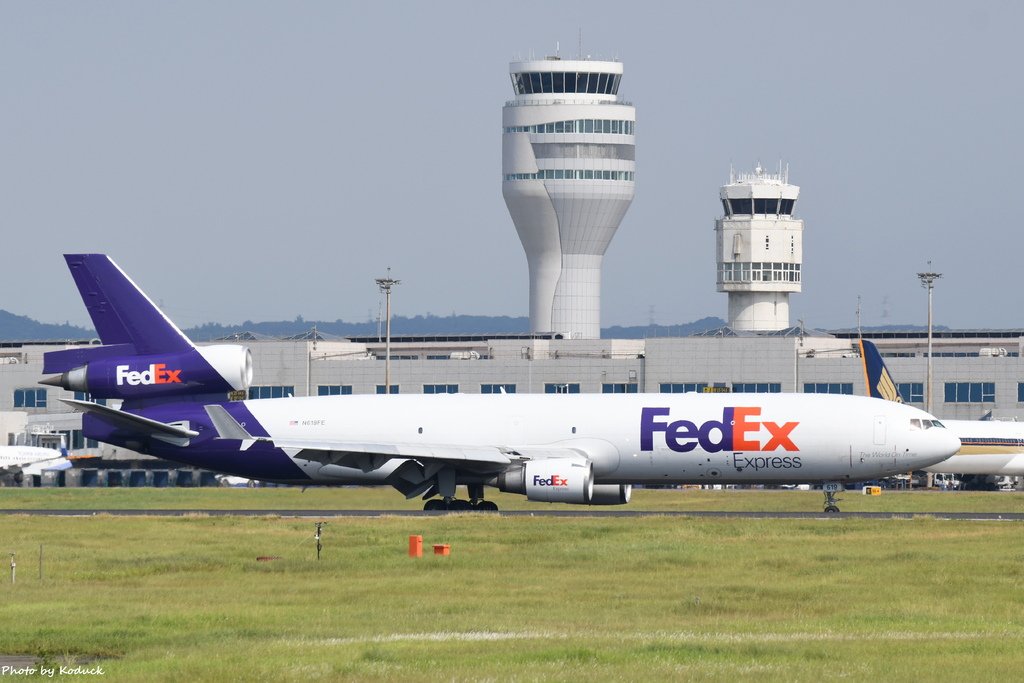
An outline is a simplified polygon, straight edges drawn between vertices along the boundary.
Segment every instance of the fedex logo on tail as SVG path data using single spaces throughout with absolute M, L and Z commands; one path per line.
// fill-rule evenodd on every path
M 145 385 L 183 383 L 180 377 L 181 369 L 173 370 L 167 369 L 164 363 L 151 364 L 147 370 L 141 371 L 131 371 L 129 365 L 116 365 L 116 385 L 121 386 L 126 384 L 132 386 Z
M 780 449 L 787 451 L 799 451 L 790 435 L 800 422 L 778 423 L 758 420 L 762 408 L 756 407 L 724 407 L 722 421 L 710 420 L 700 425 L 688 420 L 669 421 L 658 419 L 669 416 L 670 409 L 666 407 L 642 408 L 640 427 L 640 451 L 654 451 L 654 433 L 663 432 L 666 445 L 675 452 L 691 452 L 699 446 L 703 451 L 711 453 L 726 451 L 772 451 Z M 763 442 L 760 436 L 763 427 L 769 438 Z

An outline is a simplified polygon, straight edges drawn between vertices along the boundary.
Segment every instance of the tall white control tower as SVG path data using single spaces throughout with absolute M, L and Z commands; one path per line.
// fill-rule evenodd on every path
M 718 280 L 717 291 L 728 293 L 728 323 L 734 330 L 753 331 L 774 331 L 789 328 L 789 294 L 801 291 L 801 277 L 803 221 L 793 217 L 794 207 L 799 194 L 799 187 L 788 183 L 788 168 L 777 173 L 767 173 L 758 165 L 753 174 L 730 172 L 730 183 L 722 187 L 720 193 L 725 215 L 716 221 Z
M 603 256 L 634 196 L 635 164 L 635 108 L 618 97 L 623 70 L 622 62 L 551 58 L 510 63 L 510 72 L 515 98 L 503 107 L 503 195 L 525 251 L 530 268 L 530 331 L 566 333 L 573 338 L 593 339 L 600 338 L 600 281 Z

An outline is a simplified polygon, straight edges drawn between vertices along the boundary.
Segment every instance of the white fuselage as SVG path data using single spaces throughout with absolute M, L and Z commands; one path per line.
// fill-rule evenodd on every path
M 1024 475 L 1024 423 L 1005 421 L 943 420 L 942 424 L 951 432 L 961 439 L 962 445 L 957 454 L 935 465 L 924 468 L 928 471 L 936 473 L 955 473 L 960 474 L 1018 476 Z
M 959 441 L 945 429 L 911 429 L 911 418 L 931 418 L 914 407 L 864 397 L 790 394 L 456 395 L 352 396 L 250 400 L 244 404 L 272 439 L 477 447 L 497 447 L 527 457 L 543 457 L 545 447 L 559 453 L 570 449 L 591 460 L 596 484 L 777 483 L 866 480 L 922 468 L 945 459 L 959 448 Z M 295 459 L 317 483 L 357 482 L 378 484 L 400 464 L 399 458 L 371 472 Z

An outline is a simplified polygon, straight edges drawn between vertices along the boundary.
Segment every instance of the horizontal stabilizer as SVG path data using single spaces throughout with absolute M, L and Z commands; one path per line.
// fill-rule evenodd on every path
M 145 417 L 91 402 L 71 399 L 60 399 L 66 404 L 80 411 L 92 414 L 106 422 L 115 426 L 179 446 L 186 446 L 191 438 L 198 436 L 198 432 L 182 427 L 153 420 Z

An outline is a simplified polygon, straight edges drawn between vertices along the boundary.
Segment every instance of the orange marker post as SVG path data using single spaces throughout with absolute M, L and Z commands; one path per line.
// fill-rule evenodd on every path
M 420 535 L 409 535 L 409 546 L 408 553 L 409 557 L 416 558 L 422 557 L 422 553 L 423 537 Z
M 436 544 L 432 546 L 435 555 L 447 556 L 450 555 L 450 544 Z

